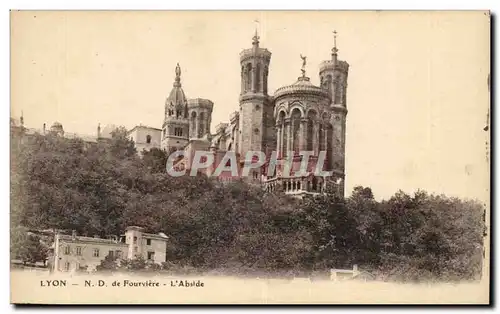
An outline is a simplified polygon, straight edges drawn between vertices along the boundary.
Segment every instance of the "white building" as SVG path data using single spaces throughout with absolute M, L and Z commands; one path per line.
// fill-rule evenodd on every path
M 94 270 L 107 256 L 116 257 L 122 259 L 131 259 L 138 256 L 142 256 L 147 261 L 158 264 L 166 261 L 166 254 L 168 237 L 163 234 L 155 234 L 145 233 L 143 228 L 135 226 L 127 227 L 125 234 L 121 236 L 111 236 L 106 239 L 95 237 L 77 236 L 75 231 L 70 235 L 57 233 L 55 239 L 53 247 L 53 271 L 58 272 L 81 270 Z

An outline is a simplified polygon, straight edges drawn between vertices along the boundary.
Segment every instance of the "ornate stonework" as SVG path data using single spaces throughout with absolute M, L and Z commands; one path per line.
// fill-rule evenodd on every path
M 264 185 L 265 190 L 281 189 L 290 194 L 322 193 L 330 191 L 343 195 L 344 191 L 346 105 L 347 78 L 349 67 L 347 62 L 338 60 L 335 34 L 335 41 L 331 60 L 323 61 L 319 66 L 320 86 L 314 86 L 306 75 L 307 57 L 300 55 L 302 61 L 301 76 L 292 84 L 278 88 L 272 96 L 268 94 L 268 80 L 271 52 L 260 46 L 259 37 L 256 33 L 252 41 L 252 47 L 240 52 L 241 88 L 239 100 L 239 110 L 231 114 L 228 123 L 221 123 L 217 125 L 215 134 L 209 134 L 213 104 L 210 100 L 197 98 L 186 100 L 180 84 L 180 66 L 176 67 L 176 77 L 173 89 L 167 99 L 172 105 L 166 107 L 164 127 L 171 126 L 185 125 L 187 133 L 183 135 L 183 149 L 190 151 L 188 155 L 193 156 L 192 149 L 203 147 L 199 143 L 205 143 L 214 154 L 220 155 L 228 151 L 236 153 L 242 164 L 248 151 L 260 151 L 269 156 L 272 151 L 278 151 L 279 163 L 283 164 L 287 156 L 293 160 L 292 173 L 300 162 L 299 151 L 313 151 L 312 162 L 317 162 L 321 152 L 325 152 L 326 162 L 322 170 L 330 171 L 332 176 L 326 177 L 318 176 L 313 173 L 306 176 L 294 178 L 286 178 L 282 176 L 283 170 L 279 166 L 274 173 L 263 176 L 264 171 L 250 174 L 250 180 Z M 186 108 L 181 116 L 167 114 L 171 108 Z M 183 164 L 188 164 L 184 159 Z

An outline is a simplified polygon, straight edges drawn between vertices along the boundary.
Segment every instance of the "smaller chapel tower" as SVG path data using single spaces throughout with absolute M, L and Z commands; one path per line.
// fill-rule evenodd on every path
M 187 100 L 181 85 L 181 69 L 178 63 L 175 70 L 175 80 L 171 91 L 165 102 L 165 110 L 164 121 L 162 127 L 161 148 L 167 151 L 183 149 L 187 144 L 189 139 L 189 128 L 188 105 Z

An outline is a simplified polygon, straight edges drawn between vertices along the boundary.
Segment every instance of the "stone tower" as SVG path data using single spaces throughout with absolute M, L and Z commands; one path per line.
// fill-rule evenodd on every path
M 188 106 L 187 100 L 181 85 L 181 69 L 178 63 L 175 70 L 175 80 L 171 91 L 165 102 L 165 112 L 164 121 L 162 127 L 161 148 L 167 151 L 171 151 L 173 149 L 182 149 L 187 145 L 189 138 L 189 129 Z
M 330 105 L 331 111 L 330 121 L 333 128 L 332 141 L 331 145 L 332 149 L 329 165 L 334 172 L 335 181 L 341 182 L 339 187 L 342 196 L 344 192 L 344 185 L 343 181 L 345 174 L 345 154 L 346 122 L 347 108 L 346 99 L 347 83 L 349 64 L 345 61 L 338 60 L 338 51 L 336 43 L 336 31 L 334 31 L 334 46 L 332 50 L 331 60 L 326 60 L 320 64 L 320 70 L 319 74 L 320 78 L 321 86 L 329 91 L 332 101 Z
M 207 99 L 196 98 L 196 99 L 188 99 L 189 121 L 189 138 L 202 138 L 208 134 L 210 134 L 211 119 L 213 107 L 213 102 Z
M 238 139 L 239 145 L 238 152 L 243 159 L 248 151 L 260 151 L 268 154 L 275 149 L 275 134 L 273 116 L 273 104 L 268 93 L 268 78 L 271 52 L 264 48 L 259 47 L 259 37 L 256 30 L 252 44 L 252 48 L 243 50 L 240 54 L 241 72 L 241 85 L 239 117 L 239 129 L 240 131 Z

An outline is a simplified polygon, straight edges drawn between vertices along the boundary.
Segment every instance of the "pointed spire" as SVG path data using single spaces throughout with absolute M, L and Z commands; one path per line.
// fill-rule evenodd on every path
M 337 45 L 337 31 L 335 30 L 333 31 L 334 37 L 334 47 L 332 49 L 332 55 L 337 55 L 338 50 Z
M 179 63 L 177 63 L 175 70 L 176 78 L 175 76 L 175 81 L 173 86 L 176 87 L 181 87 L 180 79 L 181 73 L 181 69 L 179 65 Z
M 24 126 L 24 119 L 23 112 L 22 110 L 20 120 L 21 126 Z
M 332 60 L 334 64 L 335 65 L 336 65 L 338 61 L 337 54 L 338 51 L 337 46 L 337 31 L 335 30 L 333 31 L 334 37 L 334 47 L 332 49 Z
M 257 19 L 253 21 L 256 23 L 255 29 L 255 33 L 254 35 L 252 44 L 255 46 L 258 46 L 259 45 L 259 41 L 260 37 L 258 35 L 258 30 L 259 20 Z

